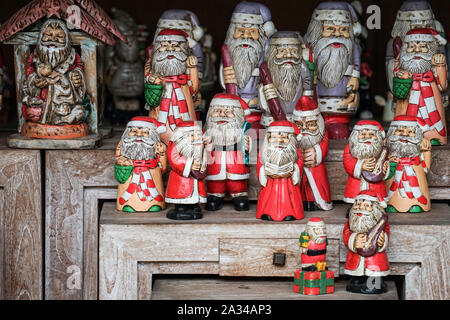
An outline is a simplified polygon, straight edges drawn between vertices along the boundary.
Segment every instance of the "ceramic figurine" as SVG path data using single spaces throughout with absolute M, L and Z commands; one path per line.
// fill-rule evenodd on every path
M 397 13 L 396 19 L 391 34 L 391 39 L 388 41 L 386 49 L 386 72 L 389 89 L 387 103 L 383 115 L 383 121 L 393 121 L 396 104 L 392 91 L 394 74 L 394 67 L 395 61 L 401 50 L 406 33 L 411 30 L 421 28 L 432 28 L 436 30 L 445 38 L 445 32 L 440 22 L 436 18 L 428 1 L 424 0 L 405 0 Z M 444 105 L 448 102 L 448 94 L 443 95 Z M 441 53 L 445 53 L 446 51 L 445 47 L 441 45 L 440 49 Z
M 413 213 L 429 211 L 431 206 L 426 174 L 430 168 L 431 160 L 431 144 L 429 140 L 425 138 L 423 132 L 426 126 L 423 120 L 410 116 L 396 116 L 391 124 L 388 133 L 387 143 L 390 153 L 390 175 L 387 183 L 387 187 L 389 191 L 388 198 L 389 199 L 387 212 L 405 212 Z
M 395 115 L 405 115 L 417 117 L 424 120 L 426 126 L 425 133 L 425 138 L 431 140 L 432 145 L 443 145 L 447 143 L 447 136 L 445 115 L 441 92 L 447 90 L 447 80 L 448 76 L 447 69 L 446 56 L 440 52 L 439 47 L 446 44 L 446 41 L 435 29 L 426 28 L 410 30 L 405 36 L 401 50 L 394 67 L 393 93 L 397 100 Z
M 271 20 L 271 14 L 269 9 L 265 5 L 254 2 L 244 2 L 239 3 L 234 10 L 226 36 L 225 43 L 222 49 L 222 61 L 219 73 L 221 86 L 229 93 L 238 95 L 247 103 L 252 113 L 247 119 L 256 129 L 260 127 L 259 122 L 261 118 L 261 112 L 258 100 L 258 91 L 257 87 L 260 83 L 259 72 L 259 67 L 264 59 L 264 52 L 267 40 L 276 32 L 275 26 Z
M 232 197 L 235 210 L 242 211 L 249 210 L 247 186 L 247 181 L 250 175 L 249 166 L 249 155 L 251 148 L 251 137 L 245 134 L 250 127 L 249 123 L 245 121 L 245 116 L 250 114 L 247 104 L 240 97 L 230 94 L 223 93 L 216 94 L 211 102 L 207 115 L 205 136 L 211 137 L 213 148 L 208 164 L 208 176 L 206 177 L 208 194 L 206 209 L 210 211 L 216 211 L 220 209 L 224 198 L 227 193 Z
M 208 163 L 208 152 L 212 150 L 211 139 L 203 136 L 201 128 L 191 121 L 179 123 L 174 131 L 169 144 L 167 152 L 170 165 L 172 169 L 168 180 L 166 194 L 166 202 L 175 204 L 175 208 L 170 210 L 167 214 L 167 218 L 177 220 L 189 220 L 202 218 L 202 212 L 199 203 L 206 203 L 207 197 L 204 180 L 208 173 L 207 169 Z
M 299 243 L 301 250 L 301 270 L 297 270 L 294 277 L 294 292 L 306 295 L 311 295 L 328 294 L 334 292 L 334 271 L 329 271 L 326 265 L 326 253 L 328 245 L 325 222 L 320 218 L 315 217 L 308 220 L 305 231 L 300 234 Z
M 162 174 L 167 169 L 166 145 L 160 141 L 159 134 L 163 133 L 166 128 L 154 119 L 146 117 L 134 117 L 128 124 L 116 149 L 115 176 L 119 183 L 117 201 L 117 210 L 125 212 L 155 212 L 165 208 Z
M 270 39 L 268 48 L 265 57 L 266 64 L 261 64 L 260 69 L 266 66 L 273 82 L 266 85 L 264 83 L 259 86 L 259 100 L 261 108 L 263 112 L 261 119 L 261 126 L 268 127 L 273 120 L 268 103 L 273 96 L 277 96 L 282 109 L 288 120 L 292 121 L 292 116 L 296 104 L 299 99 L 304 96 L 312 98 L 314 93 L 313 77 L 311 75 L 311 69 L 313 69 L 312 56 L 310 50 L 306 48 L 301 37 L 297 32 L 285 31 L 278 31 Z M 265 71 L 260 72 L 260 76 Z
M 294 123 L 298 128 L 300 133 L 297 137 L 299 147 L 302 153 L 304 169 L 304 173 L 301 184 L 301 191 L 304 209 L 308 211 L 319 210 L 332 210 L 332 206 L 329 182 L 325 162 L 329 145 L 328 134 L 325 128 L 324 120 L 315 102 L 311 99 L 305 96 L 300 99 L 297 104 L 293 113 L 293 119 Z
M 386 250 L 388 246 L 390 234 L 388 218 L 384 210 L 386 204 L 384 200 L 376 191 L 370 190 L 364 190 L 356 197 L 343 231 L 343 238 L 345 245 L 348 249 L 344 273 L 351 276 L 350 282 L 347 285 L 346 290 L 354 293 L 371 294 L 380 294 L 387 291 L 387 287 L 382 277 L 389 275 L 390 271 Z
M 150 116 L 156 119 L 167 127 L 167 132 L 161 136 L 164 143 L 168 144 L 173 131 L 180 122 L 185 121 L 195 121 L 196 119 L 192 95 L 199 91 L 198 64 L 197 56 L 193 55 L 188 45 L 188 36 L 184 31 L 176 29 L 166 29 L 161 31 L 155 39 L 150 56 L 150 69 L 145 78 L 145 97 Z
M 385 182 L 389 175 L 389 162 L 388 158 L 389 154 L 388 150 L 385 146 L 385 132 L 382 126 L 378 122 L 371 120 L 361 120 L 355 125 L 349 138 L 349 142 L 344 150 L 343 161 L 344 167 L 348 175 L 344 196 L 344 201 L 348 203 L 353 203 L 360 191 L 370 189 L 376 192 L 386 200 L 387 194 Z
M 109 46 L 106 50 L 106 60 L 105 64 L 106 74 L 106 82 L 108 90 L 112 97 L 113 102 L 108 114 L 111 120 L 112 124 L 126 122 L 134 115 L 139 115 L 143 100 L 144 84 L 142 80 L 144 77 L 144 62 L 141 57 L 140 52 L 140 44 L 138 38 L 139 30 L 133 18 L 127 13 L 114 7 L 112 10 L 114 21 L 121 31 L 127 38 L 128 42 L 116 42 L 115 46 Z
M 356 13 L 351 5 L 345 2 L 321 2 L 314 11 L 304 40 L 311 46 L 313 53 L 317 78 L 316 88 L 320 110 L 324 116 L 326 126 L 330 139 L 346 139 L 349 135 L 349 123 L 351 115 L 357 111 L 358 105 L 358 95 L 360 72 L 360 51 L 356 41 L 361 29 Z
M 301 220 L 304 216 L 301 193 L 300 192 L 300 182 L 302 178 L 303 164 L 302 156 L 297 146 L 297 142 L 296 138 L 299 133 L 297 127 L 289 121 L 275 121 L 270 124 L 267 130 L 262 149 L 259 153 L 256 170 L 261 187 L 258 198 L 257 209 L 257 218 L 272 221 L 280 221 Z

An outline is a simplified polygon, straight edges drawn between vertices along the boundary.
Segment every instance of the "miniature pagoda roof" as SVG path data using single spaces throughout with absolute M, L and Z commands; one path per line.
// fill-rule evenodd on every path
M 53 16 L 70 23 L 70 16 L 68 12 L 69 7 L 75 5 L 80 9 L 80 23 L 79 28 L 90 35 L 109 45 L 114 45 L 115 41 L 115 36 L 125 42 L 127 42 L 126 38 L 106 12 L 93 0 L 34 0 L 18 11 L 5 22 L 0 28 L 0 43 L 12 37 L 19 32 L 23 30 L 42 18 L 49 18 Z

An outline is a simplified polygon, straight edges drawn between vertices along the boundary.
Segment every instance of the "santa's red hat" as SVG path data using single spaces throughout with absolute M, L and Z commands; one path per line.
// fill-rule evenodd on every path
M 418 41 L 423 42 L 432 42 L 437 41 L 440 45 L 444 45 L 448 42 L 445 38 L 440 35 L 440 33 L 435 30 L 431 28 L 419 28 L 417 29 L 413 29 L 408 32 L 405 37 L 404 40 L 405 43 L 410 42 Z
M 391 126 L 404 126 L 409 127 L 416 126 L 420 127 L 423 132 L 427 131 L 429 130 L 429 126 L 427 125 L 423 119 L 413 116 L 404 115 L 400 115 L 395 117 L 391 123 Z
M 298 101 L 295 107 L 293 114 L 293 119 L 295 120 L 299 120 L 304 117 L 315 117 L 320 114 L 320 111 L 317 105 L 311 98 L 306 96 L 302 96 Z
M 179 123 L 175 129 L 177 131 L 191 131 L 196 129 L 201 130 L 201 128 L 196 122 L 192 121 L 183 121 Z
M 384 199 L 381 195 L 381 194 L 376 192 L 376 191 L 369 189 L 368 190 L 364 190 L 360 191 L 358 195 L 355 197 L 355 201 L 358 200 L 365 200 L 373 202 L 379 202 L 380 206 L 384 208 L 388 207 Z
M 313 227 L 322 226 L 322 228 L 325 224 L 323 220 L 323 219 L 316 217 L 312 217 L 314 218 L 310 218 L 307 223 L 307 226 Z
M 159 42 L 166 41 L 174 41 L 181 42 L 186 41 L 190 38 L 189 37 L 187 33 L 181 30 L 177 29 L 165 29 L 161 31 L 160 31 L 156 38 L 155 37 L 155 41 Z
M 166 132 L 166 126 L 160 123 L 156 120 L 152 118 L 144 116 L 136 116 L 138 117 L 134 117 L 128 122 L 127 127 L 138 127 L 150 129 L 155 130 L 160 134 Z
M 381 133 L 383 140 L 385 137 L 385 133 L 384 129 L 381 125 L 381 124 L 376 121 L 372 120 L 360 120 L 353 128 L 353 130 L 362 130 L 367 129 L 381 132 Z
M 242 108 L 243 111 L 245 116 L 250 115 L 250 111 L 246 102 L 238 96 L 236 95 L 225 93 L 220 93 L 215 95 L 210 104 L 210 106 L 223 106 L 237 108 Z
M 267 130 L 268 133 L 275 132 L 282 132 L 295 134 L 296 136 L 301 133 L 300 132 L 296 125 L 295 125 L 291 122 L 287 120 L 284 120 L 280 121 L 273 121 L 270 125 Z

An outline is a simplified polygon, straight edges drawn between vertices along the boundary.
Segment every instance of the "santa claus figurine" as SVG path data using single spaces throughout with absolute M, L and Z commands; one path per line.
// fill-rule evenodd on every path
M 301 184 L 301 187 L 304 210 L 311 211 L 319 209 L 324 210 L 331 210 L 332 206 L 330 190 L 327 172 L 325 164 L 325 159 L 327 155 L 329 142 L 328 139 L 328 134 L 325 128 L 324 120 L 317 105 L 309 97 L 302 97 L 298 102 L 293 113 L 293 119 L 300 132 L 297 138 L 304 162 L 304 173 Z
M 301 195 L 300 192 L 300 182 L 302 178 L 303 164 L 302 156 L 297 146 L 297 140 L 298 130 L 293 123 L 286 121 L 273 121 L 267 130 L 262 149 L 259 154 L 256 168 L 259 181 L 261 185 L 257 206 L 257 218 L 272 221 L 286 221 L 303 219 L 304 215 Z
M 189 220 L 202 218 L 201 208 L 198 203 L 205 203 L 207 195 L 204 180 L 207 175 L 207 170 L 208 152 L 212 150 L 211 139 L 203 136 L 201 128 L 192 121 L 187 121 L 178 124 L 172 136 L 168 147 L 167 154 L 171 169 L 166 192 L 166 202 L 175 204 L 175 208 L 170 210 L 167 214 L 167 218 L 177 220 Z
M 206 130 L 205 135 L 212 138 L 213 149 L 208 162 L 208 173 L 207 180 L 208 200 L 205 208 L 210 211 L 215 211 L 220 209 L 224 198 L 227 192 L 232 197 L 235 210 L 241 211 L 249 209 L 247 187 L 247 181 L 249 177 L 248 159 L 251 146 L 251 138 L 244 133 L 250 128 L 250 124 L 245 121 L 245 116 L 250 114 L 247 104 L 239 97 L 231 94 L 221 93 L 214 96 L 209 108 L 206 121 Z
M 258 92 L 257 87 L 260 82 L 259 73 L 259 67 L 264 58 L 264 53 L 266 42 L 276 31 L 275 27 L 271 19 L 271 14 L 269 9 L 265 5 L 255 2 L 249 2 L 243 1 L 237 5 L 232 15 L 231 20 L 226 36 L 225 45 L 222 49 L 222 61 L 219 74 L 221 86 L 229 93 L 237 94 L 247 103 L 252 113 L 249 118 L 249 122 L 259 124 L 261 117 L 261 112 L 258 100 Z
M 328 241 L 327 240 L 326 227 L 324 221 L 320 218 L 315 217 L 308 220 L 306 226 L 305 231 L 301 233 L 299 240 L 299 244 L 301 248 L 301 263 L 302 271 L 317 271 L 317 264 L 326 262 L 326 254 Z
M 346 290 L 354 293 L 373 294 L 379 294 L 387 291 L 387 287 L 382 277 L 389 275 L 390 271 L 386 250 L 389 240 L 389 226 L 387 216 L 384 211 L 386 204 L 383 199 L 375 191 L 369 190 L 364 190 L 357 196 L 353 205 L 343 231 L 343 238 L 345 245 L 348 249 L 347 257 L 345 267 L 345 274 L 350 275 L 351 279 L 347 286 Z
M 383 128 L 378 122 L 371 120 L 361 120 L 355 125 L 349 138 L 349 142 L 344 150 L 343 161 L 344 167 L 348 175 L 344 196 L 344 201 L 348 203 L 353 203 L 360 191 L 369 189 L 378 193 L 384 199 L 388 198 L 384 180 L 388 179 L 389 171 L 388 149 L 385 146 L 385 133 Z
M 259 86 L 259 99 L 261 108 L 263 112 L 260 124 L 267 128 L 274 119 L 271 114 L 268 101 L 275 96 L 277 97 L 281 107 L 288 120 L 292 121 L 292 117 L 297 101 L 303 96 L 312 98 L 314 91 L 313 74 L 314 65 L 311 50 L 304 45 L 302 38 L 298 32 L 288 31 L 278 31 L 270 39 L 268 48 L 265 57 L 265 61 L 269 70 L 273 83 Z
M 395 115 L 406 115 L 420 118 L 424 121 L 427 127 L 425 129 L 425 137 L 431 141 L 432 145 L 443 145 L 447 143 L 447 138 L 446 123 L 441 91 L 446 91 L 448 75 L 447 70 L 446 56 L 440 52 L 440 46 L 446 45 L 446 41 L 436 30 L 429 28 L 415 29 L 408 32 L 404 38 L 404 42 L 394 68 L 393 93 L 397 100 Z
M 155 212 L 165 208 L 162 174 L 166 169 L 167 165 L 166 150 L 166 145 L 160 141 L 159 134 L 164 132 L 166 128 L 152 118 L 144 117 L 134 117 L 128 124 L 116 149 L 115 176 L 119 183 L 117 201 L 117 210 L 128 212 Z
M 149 116 L 156 119 L 167 127 L 167 132 L 161 136 L 162 140 L 167 144 L 176 126 L 183 121 L 195 121 L 196 119 L 192 95 L 198 92 L 199 88 L 198 70 L 197 67 L 198 62 L 197 57 L 193 55 L 188 43 L 188 36 L 184 31 L 176 29 L 166 29 L 161 31 L 155 39 L 149 60 L 150 70 L 146 73 L 145 80 L 145 98 L 147 103 L 146 107 L 149 108 Z
M 430 168 L 431 160 L 431 144 L 429 140 L 424 137 L 423 130 L 426 126 L 423 120 L 410 116 L 396 116 L 391 124 L 388 133 L 387 143 L 390 153 L 391 169 L 387 187 L 389 191 L 387 212 L 391 212 L 416 213 L 425 211 L 429 211 L 431 206 L 426 174 Z
M 317 87 L 316 87 L 320 110 L 324 116 L 326 126 L 330 139 L 346 139 L 349 135 L 349 124 L 351 115 L 357 111 L 358 105 L 358 95 L 360 72 L 360 51 L 355 38 L 359 35 L 361 28 L 355 11 L 349 3 L 337 1 L 320 3 L 313 13 L 305 38 L 306 42 L 310 45 L 313 52 L 317 78 Z

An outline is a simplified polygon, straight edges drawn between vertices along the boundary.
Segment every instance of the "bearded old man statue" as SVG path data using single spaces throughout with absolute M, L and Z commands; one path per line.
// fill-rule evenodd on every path
M 213 149 L 208 162 L 208 169 L 207 184 L 208 196 L 206 209 L 210 211 L 216 211 L 220 209 L 224 198 L 227 192 L 232 197 L 235 210 L 240 211 L 249 210 L 247 186 L 247 181 L 250 175 L 250 171 L 248 165 L 248 160 L 251 149 L 251 138 L 244 133 L 250 128 L 250 124 L 245 121 L 245 116 L 250 114 L 248 107 L 242 99 L 234 95 L 222 93 L 223 94 L 216 94 L 211 102 L 208 112 L 206 122 L 206 130 L 205 135 L 212 138 Z
M 344 273 L 352 277 L 346 288 L 349 292 L 368 294 L 380 294 L 387 291 L 387 287 L 382 278 L 390 274 L 389 263 L 386 253 L 390 235 L 390 229 L 387 216 L 384 211 L 386 204 L 377 192 L 372 190 L 364 190 L 357 196 L 353 205 L 343 231 L 343 239 L 348 250 Z
M 404 39 L 404 42 L 394 68 L 393 93 L 397 100 L 395 115 L 406 115 L 420 118 L 426 123 L 425 133 L 425 137 L 431 141 L 432 145 L 443 145 L 447 143 L 447 132 L 445 114 L 441 92 L 447 90 L 447 81 L 448 77 L 446 56 L 439 51 L 439 46 L 446 45 L 446 40 L 433 29 L 428 28 L 426 29 L 415 29 L 408 32 Z
M 298 102 L 293 113 L 293 120 L 300 132 L 297 138 L 299 147 L 302 153 L 304 164 L 304 173 L 301 183 L 301 191 L 304 209 L 308 211 L 320 210 L 331 210 L 333 206 L 332 207 L 330 188 L 325 162 L 329 145 L 328 134 L 325 128 L 324 120 L 316 104 L 309 97 L 302 97 Z
M 117 202 L 117 210 L 128 212 L 155 212 L 165 208 L 164 197 L 164 189 L 162 177 L 162 173 L 166 170 L 167 165 L 166 150 L 166 145 L 160 141 L 159 134 L 164 132 L 166 128 L 155 120 L 147 117 L 134 117 L 128 124 L 116 149 L 115 176 L 119 183 Z
M 42 25 L 37 44 L 34 51 L 27 60 L 26 73 L 26 79 L 23 85 L 23 105 L 22 110 L 25 121 L 21 129 L 21 134 L 28 137 L 50 139 L 66 139 L 82 137 L 88 135 L 88 127 L 85 121 L 89 107 L 89 99 L 86 93 L 86 86 L 81 58 L 71 45 L 69 32 L 64 22 L 56 19 L 49 19 Z
M 424 137 L 423 130 L 426 126 L 423 120 L 409 116 L 396 116 L 391 124 L 388 132 L 387 145 L 390 151 L 391 169 L 387 187 L 389 191 L 388 198 L 389 199 L 387 212 L 403 212 L 416 213 L 430 210 L 431 206 L 426 175 L 431 166 L 431 144 L 429 140 Z
M 253 124 L 259 122 L 261 118 L 261 112 L 258 100 L 258 92 L 257 87 L 260 82 L 259 73 L 259 67 L 264 59 L 264 51 L 267 40 L 276 30 L 271 18 L 270 10 L 264 5 L 256 2 L 247 2 L 243 1 L 237 5 L 232 15 L 231 22 L 227 31 L 225 43 L 227 46 L 231 57 L 231 61 L 222 61 L 221 68 L 219 72 L 221 85 L 225 90 L 228 85 L 233 85 L 237 86 L 237 93 L 248 105 L 252 113 L 247 120 Z
M 361 120 L 355 125 L 349 138 L 349 142 L 344 150 L 343 161 L 344 167 L 348 175 L 344 196 L 344 201 L 348 203 L 353 203 L 355 198 L 361 191 L 370 189 L 376 192 L 385 199 L 387 199 L 387 193 L 384 180 L 388 179 L 389 169 L 388 151 L 385 147 L 385 133 L 383 128 L 378 122 L 371 120 Z
M 303 164 L 302 154 L 298 148 L 296 138 L 299 132 L 295 125 L 288 121 L 273 121 L 267 130 L 262 149 L 259 153 L 256 170 L 261 187 L 258 199 L 257 208 L 257 218 L 272 221 L 286 221 L 303 219 L 304 214 L 300 189 L 300 182 L 302 178 Z
M 314 92 L 313 78 L 310 70 L 314 68 L 312 60 L 311 50 L 304 45 L 301 37 L 297 32 L 285 31 L 280 31 L 273 34 L 269 41 L 269 46 L 266 53 L 265 58 L 273 81 L 273 85 L 259 86 L 259 99 L 261 108 L 263 112 L 260 124 L 267 128 L 273 120 L 267 100 L 271 99 L 275 95 L 277 96 L 284 113 L 288 120 L 292 120 L 292 116 L 297 102 L 301 97 L 308 97 L 313 98 Z
M 345 2 L 322 2 L 314 11 L 304 40 L 309 44 L 313 52 L 317 78 L 316 88 L 320 110 L 324 116 L 326 126 L 330 139 L 346 139 L 349 135 L 348 125 L 352 114 L 356 113 L 358 106 L 358 95 L 360 72 L 360 51 L 355 39 L 359 35 L 361 27 L 357 20 L 356 13 L 351 5 Z
M 170 210 L 167 214 L 167 218 L 177 220 L 183 220 L 202 219 L 202 214 L 199 203 L 206 203 L 207 197 L 204 180 L 208 173 L 207 169 L 208 163 L 208 154 L 212 149 L 211 138 L 203 136 L 201 128 L 192 121 L 187 121 L 179 124 L 176 128 L 170 141 L 167 152 L 170 165 L 172 169 L 168 180 L 166 194 L 166 202 L 175 204 L 175 208 Z
M 299 244 L 301 248 L 301 263 L 302 271 L 317 271 L 317 267 L 316 263 L 322 263 L 326 262 L 326 254 L 328 242 L 327 237 L 326 227 L 324 221 L 320 218 L 315 217 L 310 219 L 309 219 L 306 225 L 305 231 L 301 233 L 299 240 Z
M 198 92 L 199 88 L 199 82 L 197 65 L 199 60 L 192 53 L 188 45 L 188 36 L 184 31 L 175 29 L 166 29 L 161 31 L 155 39 L 150 56 L 151 61 L 150 63 L 151 67 L 145 77 L 145 97 L 149 111 L 149 116 L 156 119 L 167 127 L 167 132 L 161 136 L 164 143 L 168 144 L 173 131 L 180 122 L 187 121 L 195 121 L 196 119 L 192 95 Z

